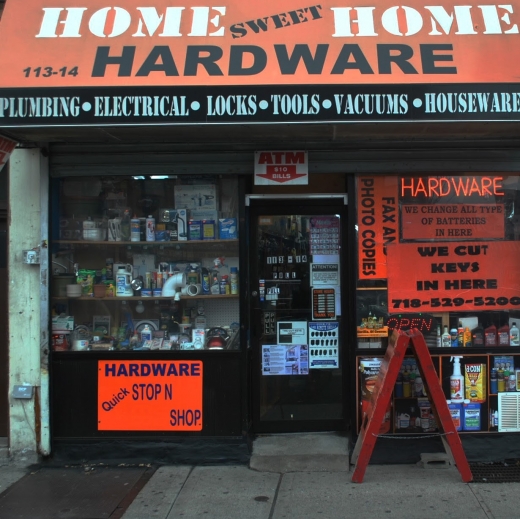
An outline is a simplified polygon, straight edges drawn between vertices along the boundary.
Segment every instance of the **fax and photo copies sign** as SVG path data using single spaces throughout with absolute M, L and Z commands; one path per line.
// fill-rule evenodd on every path
M 12 140 L 2 136 L 0 136 L 0 172 L 7 162 L 11 154 L 15 148 L 17 144 L 16 142 Z
M 203 427 L 203 361 L 172 361 L 158 360 L 152 361 L 98 361 L 98 431 L 201 431 Z
M 255 153 L 254 180 L 254 185 L 278 185 L 282 184 L 289 185 L 308 185 L 308 155 L 306 151 L 260 151 Z

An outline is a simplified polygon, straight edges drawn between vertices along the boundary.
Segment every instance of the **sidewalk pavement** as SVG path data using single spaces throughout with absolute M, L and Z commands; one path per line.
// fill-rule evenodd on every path
M 426 469 L 418 465 L 369 465 L 362 484 L 351 483 L 352 472 L 293 472 L 284 474 L 254 471 L 245 466 L 165 466 L 158 469 L 124 514 L 122 519 L 162 519 L 206 517 L 213 519 L 280 519 L 284 518 L 357 519 L 373 519 L 377 517 L 395 517 L 401 519 L 438 519 L 470 517 L 474 519 L 507 519 L 519 516 L 520 483 L 487 484 L 475 483 L 463 483 L 457 468 Z
M 357 484 L 351 482 L 352 472 L 309 472 L 303 471 L 283 473 L 255 471 L 244 465 L 200 466 L 160 466 L 129 505 L 128 495 L 132 497 L 132 483 L 128 484 L 127 497 L 120 503 L 93 516 L 79 506 L 73 511 L 60 508 L 50 516 L 42 511 L 27 515 L 11 514 L 7 519 L 48 519 L 184 519 L 205 517 L 209 519 L 285 519 L 289 518 L 352 519 L 373 519 L 377 517 L 395 517 L 401 519 L 438 519 L 471 517 L 471 519 L 508 519 L 518 517 L 520 488 L 520 483 L 463 483 L 457 468 L 425 468 L 419 465 L 368 465 L 363 483 Z M 0 493 L 28 481 L 22 478 L 35 469 L 8 464 L 0 467 Z M 54 490 L 63 486 L 63 479 L 50 482 Z M 99 489 L 93 487 L 90 499 L 100 499 Z M 47 473 L 53 470 L 63 478 L 62 470 L 43 468 Z M 27 500 L 38 498 L 26 491 Z M 82 488 L 82 498 L 89 490 Z

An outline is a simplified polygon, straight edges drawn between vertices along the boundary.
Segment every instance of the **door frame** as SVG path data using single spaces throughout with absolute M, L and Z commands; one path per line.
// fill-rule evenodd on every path
M 348 313 L 348 291 L 349 283 L 347 251 L 349 230 L 348 225 L 349 218 L 348 193 L 329 193 L 291 194 L 245 194 L 247 244 L 248 246 L 248 278 L 247 318 L 249 334 L 248 341 L 248 393 L 250 425 L 252 434 L 263 433 L 278 433 L 324 431 L 346 431 L 350 422 L 350 400 L 348 393 L 350 374 L 350 354 L 348 346 L 349 338 L 348 328 L 349 324 Z M 257 418 L 258 410 L 254 407 L 260 404 L 255 399 L 255 389 L 254 384 L 258 383 L 258 373 L 254 370 L 258 365 L 258 360 L 253 357 L 257 353 L 253 347 L 253 341 L 251 325 L 253 300 L 251 294 L 254 289 L 250 282 L 252 278 L 251 265 L 257 259 L 252 257 L 251 234 L 251 206 L 261 206 L 264 202 L 267 207 L 273 207 L 277 204 L 284 202 L 297 202 L 298 200 L 311 202 L 310 207 L 332 200 L 344 206 L 343 216 L 346 222 L 341 224 L 341 241 L 342 253 L 340 261 L 341 275 L 341 325 L 342 329 L 341 354 L 342 384 L 341 382 L 343 419 L 324 420 L 266 422 L 266 426 L 262 427 L 261 423 Z

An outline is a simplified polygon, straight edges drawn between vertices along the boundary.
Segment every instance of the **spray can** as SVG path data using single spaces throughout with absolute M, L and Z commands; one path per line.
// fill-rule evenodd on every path
M 209 272 L 207 268 L 203 268 L 202 271 L 202 293 L 205 294 L 209 294 L 210 292 L 210 277 Z
M 155 218 L 153 218 L 150 214 L 146 219 L 146 241 L 155 241 Z
M 140 220 L 135 216 L 131 219 L 130 224 L 130 240 L 134 242 L 139 242 L 140 240 Z
M 462 376 L 460 362 L 461 356 L 454 356 L 450 357 L 450 361 L 454 361 L 453 368 L 453 373 L 450 377 L 450 398 L 453 403 L 459 403 L 464 401 L 464 376 Z

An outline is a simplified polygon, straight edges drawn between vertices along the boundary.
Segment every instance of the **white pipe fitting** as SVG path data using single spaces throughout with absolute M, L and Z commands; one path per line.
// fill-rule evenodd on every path
M 184 288 L 186 285 L 186 275 L 183 271 L 183 273 L 178 273 L 168 278 L 163 285 L 162 290 L 162 296 L 170 297 L 174 296 L 178 293 L 180 289 Z
M 182 295 L 193 296 L 199 295 L 202 291 L 202 285 L 200 284 L 190 284 L 181 289 L 181 293 Z

